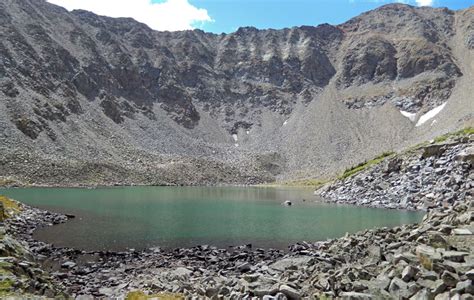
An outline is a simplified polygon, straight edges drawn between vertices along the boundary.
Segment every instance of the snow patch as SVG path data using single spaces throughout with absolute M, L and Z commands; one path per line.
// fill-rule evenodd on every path
M 414 122 L 416 118 L 416 113 L 411 113 L 406 111 L 400 110 L 400 113 L 404 116 L 408 118 L 411 122 Z
M 232 136 L 235 142 L 239 141 L 238 140 L 238 138 L 237 134 L 232 134 Z
M 443 110 L 447 102 L 444 103 L 434 108 L 426 113 L 420 117 L 416 125 L 416 127 L 423 125 L 424 123 L 433 118 L 440 112 Z
M 234 147 L 239 147 L 239 144 L 237 143 L 233 144 L 236 146 Z
M 250 133 L 249 129 L 248 131 L 247 129 L 246 134 L 249 135 Z
M 285 120 L 283 124 L 283 126 L 287 125 L 288 121 L 289 120 Z

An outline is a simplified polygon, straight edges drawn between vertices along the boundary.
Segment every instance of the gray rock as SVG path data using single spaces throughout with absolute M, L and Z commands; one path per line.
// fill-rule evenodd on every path
M 462 294 L 466 293 L 470 294 L 474 294 L 474 286 L 472 281 L 470 280 L 464 280 L 466 281 L 461 281 L 457 283 L 455 288 L 451 290 L 451 293 L 457 293 Z
M 464 262 L 464 257 L 470 254 L 469 253 L 469 252 L 451 251 L 443 251 L 442 253 L 441 251 L 442 258 L 452 261 L 457 262 Z
M 288 299 L 301 299 L 301 296 L 299 292 L 295 289 L 287 285 L 280 285 L 279 289 L 281 293 L 282 293 L 288 297 Z
M 469 229 L 465 228 L 456 228 L 452 230 L 453 234 L 456 235 L 472 235 L 472 233 Z
M 465 149 L 456 155 L 456 159 L 460 161 L 469 162 L 471 165 L 474 164 L 474 147 L 472 146 Z
M 421 275 L 420 273 L 420 278 L 428 280 L 435 281 L 438 279 L 438 274 L 436 272 L 430 271 L 422 271 Z
M 417 273 L 418 271 L 418 269 L 414 267 L 410 266 L 406 266 L 402 272 L 402 280 L 406 282 L 411 281 Z
M 272 269 L 280 271 L 284 271 L 288 269 L 295 270 L 308 265 L 315 259 L 309 256 L 301 256 L 299 257 L 287 258 L 279 260 L 269 266 Z
M 446 290 L 447 286 L 442 279 L 440 279 L 435 282 L 435 283 L 432 290 L 431 290 L 433 295 L 435 295 L 435 296 L 442 293 Z
M 251 265 L 250 263 L 246 262 L 244 263 L 243 263 L 237 266 L 236 268 L 239 272 L 244 273 L 250 271 L 252 266 Z
M 426 288 L 419 290 L 415 295 L 414 295 L 409 299 L 412 300 L 432 300 L 434 296 L 432 294 L 430 290 Z
M 365 293 L 351 292 L 342 292 L 340 295 L 341 299 L 346 300 L 364 300 L 375 299 L 375 297 L 373 295 Z
M 464 294 L 462 295 L 461 295 L 460 299 L 463 300 L 474 300 L 474 296 L 470 294 Z
M 468 279 L 474 281 L 474 269 L 472 269 L 467 272 L 466 272 L 465 276 L 466 275 Z
M 268 295 L 263 296 L 262 300 L 285 300 L 289 299 L 285 296 L 286 295 L 282 293 L 278 293 L 274 296 Z
M 398 297 L 402 297 L 407 298 L 411 296 L 411 294 L 409 290 L 408 284 L 396 276 L 395 278 L 393 278 L 388 289 L 388 292 L 392 295 Z
M 61 264 L 62 269 L 63 268 L 67 268 L 70 269 L 75 267 L 76 265 L 76 263 L 71 261 L 67 261 Z
M 459 281 L 459 277 L 457 274 L 449 272 L 450 271 L 444 271 L 441 276 L 441 278 L 446 286 L 449 287 L 455 287 L 458 281 Z
M 437 300 L 450 300 L 450 296 L 449 292 L 444 292 L 446 293 L 443 293 L 436 295 L 434 299 Z

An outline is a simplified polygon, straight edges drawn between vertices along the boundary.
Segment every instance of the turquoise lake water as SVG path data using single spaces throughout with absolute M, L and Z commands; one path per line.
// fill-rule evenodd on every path
M 158 246 L 163 248 L 188 247 L 205 244 L 223 247 L 252 243 L 254 247 L 271 247 L 285 249 L 289 244 L 299 241 L 313 242 L 342 236 L 347 232 L 355 232 L 369 228 L 386 226 L 390 227 L 420 221 L 424 213 L 336 205 L 323 203 L 314 195 L 311 189 L 243 187 L 115 187 L 113 188 L 81 189 L 71 188 L 38 188 L 0 189 L 0 193 L 35 207 L 43 208 L 58 212 L 75 214 L 76 218 L 65 223 L 36 231 L 35 237 L 58 246 L 65 246 L 88 250 L 119 250 L 127 248 L 139 249 Z M 280 204 L 286 200 L 291 200 L 294 204 L 290 208 Z

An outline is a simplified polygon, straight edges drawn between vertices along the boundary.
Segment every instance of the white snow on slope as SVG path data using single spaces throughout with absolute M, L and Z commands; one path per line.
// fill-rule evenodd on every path
M 233 134 L 232 136 L 235 142 L 239 141 L 238 140 L 238 138 L 237 134 Z
M 403 116 L 407 117 L 410 121 L 414 122 L 416 118 L 416 113 L 411 113 L 406 111 L 400 110 L 400 112 Z
M 426 113 L 420 117 L 416 125 L 415 126 L 417 127 L 422 125 L 429 120 L 433 118 L 440 112 L 443 110 L 447 102 L 444 103 L 434 108 Z

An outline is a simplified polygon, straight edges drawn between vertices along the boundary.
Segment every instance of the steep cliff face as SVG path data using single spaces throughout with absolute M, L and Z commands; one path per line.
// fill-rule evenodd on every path
M 86 11 L 70 12 L 41 0 L 0 0 L 0 129 L 1 172 L 22 180 L 47 183 L 111 183 L 182 183 L 247 182 L 328 174 L 339 170 L 344 166 L 385 150 L 401 146 L 404 141 L 412 142 L 472 121 L 473 103 L 471 94 L 455 94 L 457 90 L 466 91 L 472 71 L 474 19 L 472 8 L 456 12 L 445 9 L 419 8 L 398 4 L 388 5 L 364 14 L 338 26 L 326 25 L 297 27 L 279 30 L 258 30 L 247 26 L 229 34 L 215 35 L 198 30 L 178 32 L 157 32 L 131 19 L 102 17 Z M 450 113 L 443 117 L 444 126 L 415 126 L 417 117 L 447 102 Z M 403 116 L 400 111 L 412 116 L 413 122 Z

